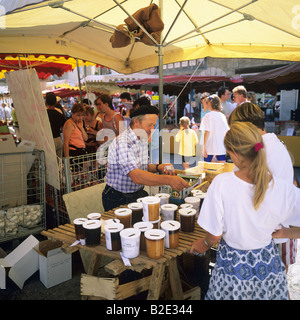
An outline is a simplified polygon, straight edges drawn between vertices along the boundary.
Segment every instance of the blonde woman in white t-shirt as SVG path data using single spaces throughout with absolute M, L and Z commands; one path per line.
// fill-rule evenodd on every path
M 206 252 L 210 247 L 219 242 L 216 263 L 211 277 L 206 299 L 226 300 L 230 299 L 249 300 L 288 300 L 288 292 L 285 268 L 280 258 L 276 244 L 272 239 L 272 235 L 278 224 L 300 226 L 300 189 L 289 183 L 272 176 L 267 165 L 265 152 L 262 137 L 255 125 L 248 122 L 235 122 L 225 136 L 224 143 L 227 151 L 238 170 L 221 174 L 215 177 L 209 188 L 198 218 L 198 223 L 206 232 L 205 239 L 199 239 L 191 244 L 191 252 L 195 251 L 202 253 Z
M 209 112 L 205 115 L 201 121 L 200 130 L 204 131 L 204 161 L 211 162 L 213 157 L 215 156 L 218 162 L 225 162 L 226 158 L 226 152 L 223 141 L 225 135 L 229 128 L 227 122 L 225 115 L 221 112 L 222 108 L 220 98 L 216 95 L 211 95 L 205 99 L 208 105 Z
M 273 176 L 292 184 L 294 179 L 294 173 L 293 164 L 289 153 L 286 147 L 278 138 L 274 133 L 267 133 L 265 129 L 265 115 L 260 107 L 250 102 L 244 102 L 244 103 L 236 107 L 230 115 L 228 121 L 229 126 L 230 126 L 237 121 L 243 122 L 248 121 L 255 125 L 262 136 L 266 154 L 266 158 L 267 164 Z M 297 249 L 297 239 L 276 239 L 275 242 L 278 246 L 280 256 L 287 270 L 289 265 L 296 263 Z

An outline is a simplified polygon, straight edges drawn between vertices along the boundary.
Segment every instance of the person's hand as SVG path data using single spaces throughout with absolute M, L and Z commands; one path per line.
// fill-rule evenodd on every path
M 210 248 L 208 247 L 204 244 L 204 239 L 199 239 L 189 244 L 191 245 L 190 253 L 193 253 L 194 251 L 198 252 L 202 254 L 208 250 Z
M 272 238 L 287 238 L 287 236 L 285 232 L 288 228 L 286 228 L 282 226 L 282 228 L 275 230 L 272 234 Z
M 170 182 L 169 184 L 172 188 L 173 189 L 178 192 L 183 190 L 185 188 L 189 188 L 190 186 L 187 181 L 180 177 L 176 176 L 170 176 Z
M 83 128 L 83 121 L 81 120 L 76 123 L 79 129 L 82 130 Z
M 176 173 L 172 164 L 170 163 L 166 163 L 168 164 L 160 164 L 158 168 L 160 173 L 170 175 L 176 175 Z
M 89 127 L 88 126 L 87 130 L 89 134 L 96 135 L 98 131 L 95 130 Z
M 204 153 L 203 151 L 204 157 L 205 158 L 209 157 L 208 156 L 206 149 L 205 147 L 204 149 Z

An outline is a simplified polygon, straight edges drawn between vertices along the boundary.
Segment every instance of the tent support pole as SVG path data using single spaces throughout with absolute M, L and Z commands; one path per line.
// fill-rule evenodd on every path
M 78 59 L 76 58 L 77 73 L 78 79 L 78 83 L 80 94 L 80 103 L 82 103 L 82 92 L 81 85 L 80 76 L 80 72 L 79 68 Z
M 163 98 L 163 48 L 161 44 L 158 48 L 159 65 L 158 69 L 159 77 L 159 163 L 163 163 L 162 160 L 163 150 L 162 146 L 163 132 L 163 119 L 164 115 Z

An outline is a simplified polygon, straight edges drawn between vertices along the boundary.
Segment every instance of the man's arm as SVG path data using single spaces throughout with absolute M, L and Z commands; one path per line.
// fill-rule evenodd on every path
M 132 181 L 136 184 L 151 186 L 170 185 L 174 190 L 179 191 L 183 190 L 185 188 L 189 188 L 189 185 L 187 181 L 180 177 L 172 175 L 155 175 L 154 173 L 146 171 L 139 169 L 134 169 L 128 174 Z
M 173 165 L 170 163 L 167 164 L 158 164 L 160 165 L 153 164 L 149 164 L 148 167 L 148 171 L 152 173 L 159 173 L 171 175 L 176 175 L 175 170 L 166 170 L 169 169 L 164 167 L 169 167 L 173 168 Z

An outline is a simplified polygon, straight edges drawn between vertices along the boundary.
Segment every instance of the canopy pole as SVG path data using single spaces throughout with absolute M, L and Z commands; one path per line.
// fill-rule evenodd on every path
M 80 73 L 78 61 L 77 57 L 76 60 L 77 70 L 78 82 L 80 94 L 80 103 L 82 103 L 82 93 L 81 86 Z
M 160 40 L 160 44 L 157 46 L 158 50 L 158 54 L 159 62 L 158 67 L 159 81 L 158 85 L 159 95 L 159 145 L 159 163 L 163 163 L 163 124 L 164 116 L 163 95 L 163 57 L 164 51 L 163 44 L 162 39 L 163 41 L 163 30 L 161 33 Z M 164 14 L 163 7 L 163 0 L 159 0 L 159 7 L 160 15 L 163 20 L 163 12 Z
M 158 48 L 159 66 L 158 65 L 159 81 L 159 163 L 163 163 L 162 160 L 163 150 L 162 145 L 163 145 L 162 141 L 163 137 L 163 121 L 164 115 L 163 96 L 163 47 L 161 44 Z

